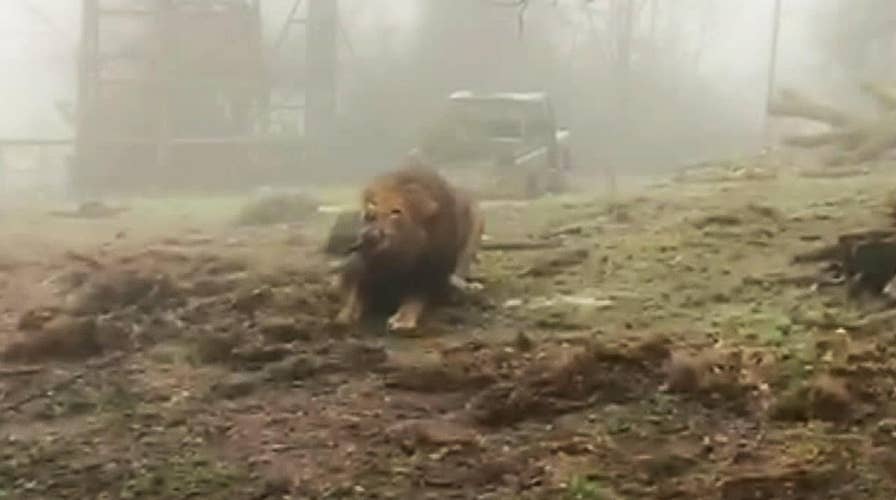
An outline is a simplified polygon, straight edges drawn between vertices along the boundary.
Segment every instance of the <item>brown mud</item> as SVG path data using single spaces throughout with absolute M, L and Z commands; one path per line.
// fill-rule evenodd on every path
M 0 254 L 0 440 L 0 498 L 38 498 L 677 499 L 892 499 L 896 493 L 896 427 L 894 338 L 884 299 L 852 296 L 845 285 L 819 286 L 825 275 L 810 263 L 792 263 L 792 259 L 856 227 L 887 226 L 883 173 L 860 179 L 802 179 L 780 176 L 656 186 L 639 197 L 611 204 L 586 197 L 542 200 L 526 207 L 491 208 L 486 215 L 496 237 L 550 240 L 557 249 L 485 252 L 476 273 L 486 288 L 429 313 L 416 337 L 387 335 L 382 320 L 345 333 L 328 324 L 339 305 L 321 248 L 325 237 L 314 224 L 256 229 L 227 226 L 204 232 L 164 228 L 131 242 L 141 221 L 134 209 L 113 219 L 55 223 L 109 225 L 109 234 L 127 230 L 129 235 L 35 253 L 6 240 Z

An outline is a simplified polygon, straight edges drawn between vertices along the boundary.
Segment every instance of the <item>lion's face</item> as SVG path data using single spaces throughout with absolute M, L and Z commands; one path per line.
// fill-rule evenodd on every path
M 428 219 L 434 215 L 438 208 L 435 203 L 427 198 L 424 193 L 416 189 L 372 188 L 365 191 L 363 198 L 362 225 L 360 232 L 360 251 L 367 257 L 392 261 L 397 264 L 408 263 L 414 259 L 426 248 L 428 236 L 425 225 Z

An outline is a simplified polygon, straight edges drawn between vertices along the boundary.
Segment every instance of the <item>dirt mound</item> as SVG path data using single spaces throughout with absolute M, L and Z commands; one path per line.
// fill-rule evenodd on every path
M 748 500 L 760 498 L 777 499 L 820 499 L 831 498 L 832 492 L 850 476 L 845 470 L 839 470 L 829 467 L 816 468 L 792 467 L 787 470 L 749 473 L 724 481 L 721 486 L 721 500 Z
M 464 367 L 453 367 L 440 362 L 433 363 L 417 363 L 392 367 L 393 372 L 386 382 L 389 387 L 399 389 L 422 392 L 451 392 L 485 386 L 494 381 L 494 377 L 483 371 L 471 369 Z
M 813 419 L 833 421 L 846 421 L 855 416 L 854 409 L 854 399 L 845 382 L 840 379 L 822 375 L 811 380 L 785 393 L 777 400 L 770 413 L 772 417 L 781 420 L 788 420 L 807 421 Z
M 20 335 L 3 349 L 3 359 L 25 362 L 86 359 L 113 350 L 120 350 L 158 341 L 174 330 L 182 330 L 192 311 L 205 307 L 220 311 L 233 307 L 235 291 L 245 278 L 232 273 L 245 271 L 245 265 L 225 258 L 207 258 L 201 253 L 176 253 L 176 258 L 159 249 L 146 249 L 134 253 L 85 255 L 80 258 L 68 258 L 66 269 L 52 280 L 58 293 L 55 303 L 30 309 L 21 314 L 17 324 Z M 221 282 L 214 287 L 208 283 L 215 275 Z M 211 302 L 201 302 L 211 296 Z
M 535 345 L 523 335 L 524 341 L 521 346 L 520 338 L 497 347 L 474 342 L 442 350 L 425 362 L 387 364 L 387 388 L 430 393 L 465 393 L 468 398 L 467 409 L 476 422 L 490 426 L 505 426 L 524 420 L 561 414 L 593 406 L 619 403 L 642 397 L 658 388 L 662 377 L 657 368 L 668 353 L 661 340 L 652 339 L 634 344 L 605 345 L 589 339 L 573 339 L 575 343 L 555 342 Z
M 125 349 L 138 340 L 141 327 L 152 323 L 152 316 L 184 305 L 184 298 L 171 277 L 165 274 L 147 273 L 132 269 L 102 269 L 89 272 L 78 272 L 79 279 L 69 281 L 62 291 L 64 295 L 57 305 L 39 307 L 27 311 L 19 317 L 20 338 L 5 347 L 2 356 L 8 360 L 34 362 L 54 359 L 71 360 L 88 358 L 113 350 Z
M 552 203 L 489 207 L 495 240 L 518 241 L 539 233 L 532 220 L 546 220 L 551 248 L 497 249 L 484 253 L 477 274 L 487 286 L 477 298 L 435 309 L 423 340 L 382 336 L 379 328 L 334 331 L 327 326 L 337 307 L 322 254 L 282 243 L 282 235 L 263 229 L 233 229 L 246 243 L 236 248 L 224 235 L 186 239 L 175 235 L 130 253 L 136 230 L 97 251 L 9 269 L 8 291 L 36 282 L 47 289 L 0 309 L 0 331 L 18 330 L 0 368 L 0 402 L 4 410 L 0 481 L 15 498 L 93 498 L 99 496 L 245 498 L 691 498 L 891 499 L 896 495 L 896 417 L 892 319 L 875 329 L 856 319 L 867 305 L 792 284 L 773 278 L 791 272 L 785 259 L 812 242 L 862 224 L 870 207 L 833 185 L 818 206 L 800 207 L 799 191 L 785 185 L 787 216 L 760 204 L 774 195 L 744 183 L 717 196 L 720 186 L 680 186 L 613 214 L 630 216 L 620 225 L 596 202 L 567 208 Z M 493 306 L 536 297 L 564 297 L 563 308 Z M 747 282 L 759 268 L 769 277 L 757 285 Z M 671 332 L 671 336 L 644 337 L 646 331 Z
M 539 360 L 525 367 L 510 380 L 504 380 L 487 388 L 473 398 L 469 405 L 476 421 L 489 426 L 509 425 L 528 418 L 537 418 L 565 413 L 597 405 L 616 404 L 642 397 L 656 389 L 658 377 L 650 358 L 651 351 L 640 346 L 634 349 L 627 346 L 609 346 L 590 341 L 582 347 L 572 350 L 558 350 L 554 353 L 542 352 Z
M 319 203 L 305 195 L 299 194 L 282 193 L 263 197 L 249 203 L 242 208 L 236 219 L 238 225 L 269 225 L 303 221 L 316 212 Z
M 422 447 L 467 446 L 475 446 L 481 438 L 480 434 L 474 430 L 457 422 L 439 419 L 420 419 L 401 422 L 386 430 L 386 435 L 405 449 L 412 450 Z
M 438 354 L 427 359 L 407 361 L 397 361 L 389 364 L 386 382 L 387 386 L 392 388 L 411 391 L 433 393 L 455 392 L 481 389 L 498 380 L 499 363 L 496 363 L 492 352 L 479 343 L 473 342 L 448 350 L 442 350 Z
M 90 277 L 88 281 L 72 291 L 66 299 L 68 311 L 75 315 L 107 314 L 127 308 L 134 307 L 144 312 L 173 307 L 182 303 L 182 294 L 170 276 L 163 274 L 151 274 L 135 270 L 126 269 L 100 272 Z
M 129 333 L 116 323 L 91 317 L 75 317 L 67 315 L 59 315 L 41 324 L 37 329 L 26 332 L 20 340 L 12 342 L 0 355 L 6 361 L 31 363 L 56 359 L 65 360 L 78 360 L 92 357 L 113 349 L 123 349 L 131 343 Z
M 694 398 L 708 408 L 726 409 L 741 414 L 760 411 L 761 407 L 759 390 L 763 382 L 760 376 L 747 368 L 759 368 L 749 363 L 741 350 L 706 349 L 698 352 L 674 352 L 664 366 L 666 377 L 665 390 Z

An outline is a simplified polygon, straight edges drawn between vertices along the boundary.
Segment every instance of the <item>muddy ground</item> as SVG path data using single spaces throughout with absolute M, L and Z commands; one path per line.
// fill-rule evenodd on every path
M 849 298 L 841 285 L 821 284 L 823 273 L 817 264 L 794 265 L 791 258 L 857 228 L 890 226 L 887 202 L 896 176 L 879 167 L 864 175 L 824 178 L 775 164 L 771 175 L 690 176 L 662 182 L 611 202 L 597 192 L 487 208 L 488 232 L 494 241 L 528 239 L 550 243 L 547 249 L 484 252 L 475 272 L 486 288 L 431 313 L 414 337 L 386 335 L 382 319 L 345 333 L 327 324 L 338 305 L 320 246 L 331 215 L 310 213 L 292 222 L 254 227 L 234 225 L 241 216 L 236 205 L 220 204 L 208 212 L 201 201 L 134 202 L 127 212 L 96 218 L 57 217 L 36 210 L 3 213 L 0 230 L 0 499 L 126 498 L 313 499 L 893 499 L 896 495 L 896 429 L 894 333 L 886 302 L 879 298 Z

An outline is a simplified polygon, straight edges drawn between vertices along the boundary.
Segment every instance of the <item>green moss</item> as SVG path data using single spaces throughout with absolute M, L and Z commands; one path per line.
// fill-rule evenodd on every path
M 611 491 L 595 480 L 583 476 L 579 476 L 572 479 L 567 487 L 564 499 L 567 500 L 616 500 L 618 497 L 610 492 Z

